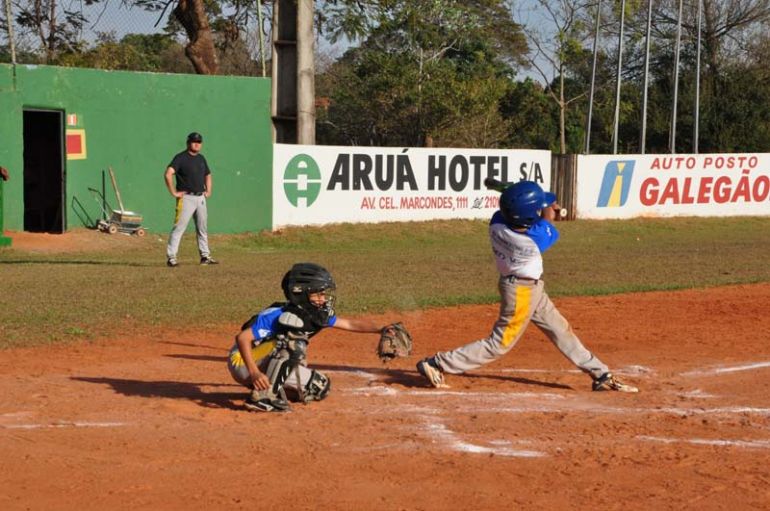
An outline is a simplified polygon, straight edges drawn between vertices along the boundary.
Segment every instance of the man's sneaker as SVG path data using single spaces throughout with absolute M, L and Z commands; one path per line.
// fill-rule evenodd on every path
M 205 257 L 201 257 L 200 262 L 201 265 L 215 265 L 220 263 L 208 255 Z
M 170 267 L 177 267 L 178 265 L 178 263 L 176 259 L 174 258 L 168 258 L 167 261 L 167 266 Z
M 633 393 L 638 392 L 638 388 L 622 382 L 616 378 L 610 373 L 606 373 L 599 378 L 594 380 L 592 386 L 592 391 L 602 391 L 606 390 Z
M 290 408 L 288 402 L 282 399 L 278 398 L 272 400 L 268 398 L 254 399 L 250 395 L 244 403 L 244 407 L 249 411 L 262 412 L 279 412 L 286 411 Z
M 416 367 L 419 373 L 428 380 L 433 387 L 438 388 L 448 388 L 444 381 L 443 373 L 440 367 L 434 357 L 428 357 L 417 363 Z

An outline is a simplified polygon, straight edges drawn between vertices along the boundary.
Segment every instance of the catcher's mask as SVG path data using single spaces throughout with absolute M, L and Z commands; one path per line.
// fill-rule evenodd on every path
M 541 209 L 545 208 L 555 202 L 556 196 L 550 192 L 544 192 L 542 188 L 535 182 L 531 181 L 520 181 L 507 188 L 502 194 L 500 200 L 500 210 L 505 221 L 510 225 L 516 227 L 528 227 L 532 225 L 537 221 Z
M 309 314 L 312 320 L 319 325 L 326 325 L 328 320 L 334 313 L 334 306 L 336 285 L 332 276 L 325 268 L 313 263 L 297 263 L 284 275 L 281 286 L 285 296 L 290 302 Z

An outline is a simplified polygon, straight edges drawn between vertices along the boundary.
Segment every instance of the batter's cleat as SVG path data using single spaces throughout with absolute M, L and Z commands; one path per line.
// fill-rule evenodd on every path
M 606 391 L 604 390 L 632 393 L 638 393 L 638 388 L 622 382 L 616 378 L 610 373 L 606 373 L 593 381 L 592 388 L 593 391 Z
M 201 265 L 215 265 L 220 263 L 208 255 L 205 257 L 201 257 L 200 262 Z
M 177 267 L 178 265 L 178 261 L 175 259 L 177 258 L 168 258 L 167 261 L 167 266 L 170 267 Z
M 277 398 L 275 399 L 263 398 L 256 400 L 249 396 L 244 403 L 244 408 L 250 411 L 259 412 L 280 412 L 289 410 L 289 403 L 283 399 Z
M 444 381 L 443 372 L 434 357 L 428 357 L 417 363 L 416 367 L 419 373 L 428 380 L 431 385 L 436 388 L 448 388 Z

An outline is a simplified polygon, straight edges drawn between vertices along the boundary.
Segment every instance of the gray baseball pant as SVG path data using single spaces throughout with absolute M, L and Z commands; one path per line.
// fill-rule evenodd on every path
M 167 247 L 167 258 L 176 258 L 181 240 L 191 218 L 194 218 L 199 253 L 202 258 L 210 256 L 207 233 L 207 211 L 206 198 L 203 194 L 199 196 L 186 194 L 176 200 L 175 221 L 174 226 L 170 234 Z
M 231 349 L 228 356 L 228 368 L 231 375 L 236 382 L 251 389 L 253 384 L 246 365 L 236 343 Z M 283 386 L 297 391 L 297 374 L 298 372 L 302 388 L 306 388 L 312 376 L 312 370 L 305 365 L 301 365 L 292 370 Z M 252 356 L 257 366 L 261 371 L 266 373 L 268 364 L 274 343 L 269 342 L 252 349 Z
M 568 322 L 559 312 L 544 290 L 544 284 L 542 280 L 517 279 L 513 277 L 501 277 L 498 284 L 501 300 L 499 316 L 489 336 L 448 352 L 438 352 L 435 358 L 442 370 L 451 374 L 460 374 L 477 368 L 500 358 L 510 351 L 523 334 L 530 321 L 539 327 L 559 350 L 576 366 L 596 379 L 609 371 L 608 367 L 583 346 Z

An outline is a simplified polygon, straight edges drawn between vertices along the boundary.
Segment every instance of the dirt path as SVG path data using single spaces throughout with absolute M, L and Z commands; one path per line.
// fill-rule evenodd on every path
M 451 390 L 426 389 L 413 367 L 418 358 L 485 335 L 497 312 L 494 306 L 462 307 L 411 314 L 404 318 L 417 340 L 415 357 L 383 368 L 374 358 L 374 337 L 330 330 L 314 338 L 309 362 L 332 376 L 333 389 L 329 399 L 282 414 L 250 414 L 239 409 L 245 392 L 231 381 L 224 364 L 234 326 L 217 326 L 203 332 L 141 333 L 98 343 L 0 352 L 0 510 L 179 509 L 424 509 L 768 509 L 770 498 L 770 284 L 689 291 L 556 300 L 587 346 L 627 380 L 641 386 L 641 394 L 591 393 L 589 379 L 576 371 L 533 326 L 508 357 L 473 374 L 447 377 Z

